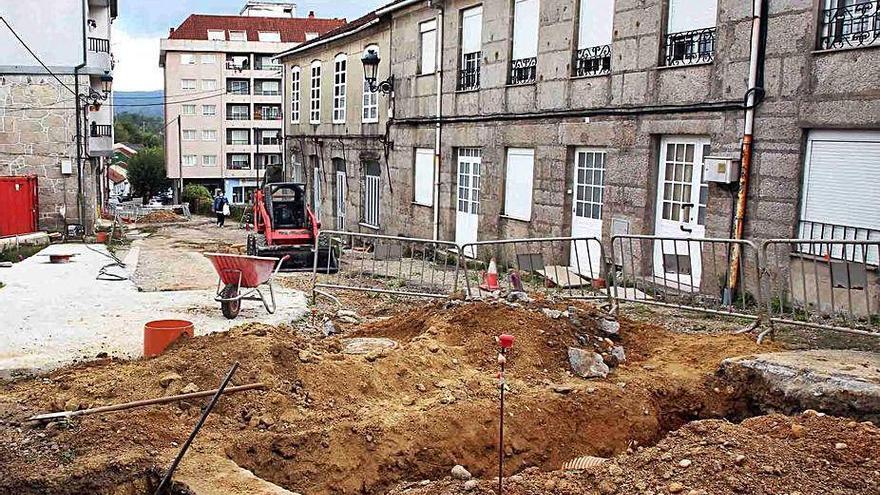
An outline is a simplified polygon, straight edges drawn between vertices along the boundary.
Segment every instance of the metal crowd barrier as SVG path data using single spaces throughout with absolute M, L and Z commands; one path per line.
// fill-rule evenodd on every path
M 880 263 L 880 240 L 771 239 L 761 244 L 765 284 L 767 288 L 766 310 L 771 321 L 861 334 L 880 335 L 880 273 L 877 268 Z
M 539 238 L 511 239 L 475 242 L 462 245 L 461 252 L 466 255 L 464 266 L 465 289 L 468 296 L 475 297 L 494 291 L 493 287 L 484 284 L 484 274 L 488 269 L 491 259 L 495 260 L 498 272 L 498 286 L 502 291 L 515 289 L 512 277 L 519 276 L 523 289 L 529 292 L 542 292 L 567 298 L 588 299 L 609 299 L 609 292 L 604 285 L 605 275 L 605 254 L 600 240 L 588 237 L 546 237 Z
M 317 251 L 313 269 L 313 299 L 318 294 L 328 294 L 320 289 L 360 291 L 437 298 L 447 298 L 460 288 L 459 247 L 453 242 L 449 242 L 373 234 L 326 230 L 320 232 L 316 245 L 331 248 L 339 267 L 338 273 L 328 276 L 318 275 L 328 271 L 331 256 L 326 259 L 327 266 L 320 266 Z
M 609 279 L 611 295 L 615 300 L 641 303 L 758 320 L 762 306 L 762 287 L 760 281 L 760 266 L 758 250 L 752 242 L 745 240 L 706 238 L 683 238 L 646 235 L 618 235 L 611 238 L 613 265 Z M 735 290 L 731 290 L 730 266 L 735 244 L 739 246 L 742 254 L 738 257 L 739 274 L 735 283 Z

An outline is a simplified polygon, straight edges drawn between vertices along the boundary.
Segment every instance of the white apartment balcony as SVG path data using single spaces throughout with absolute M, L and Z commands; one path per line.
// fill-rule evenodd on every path
M 114 141 L 113 132 L 113 125 L 102 120 L 90 120 L 88 131 L 88 154 L 91 156 L 101 156 L 108 157 L 113 155 L 113 147 Z
M 88 45 L 87 54 L 87 65 L 91 73 L 109 72 L 113 70 L 115 64 L 110 49 L 110 40 L 105 38 L 89 37 L 87 41 Z

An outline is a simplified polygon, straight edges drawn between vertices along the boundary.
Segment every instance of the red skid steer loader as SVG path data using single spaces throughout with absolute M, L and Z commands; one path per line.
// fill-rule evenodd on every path
M 247 237 L 247 255 L 281 258 L 288 256 L 281 267 L 281 271 L 313 271 L 316 241 L 319 237 L 320 223 L 306 203 L 306 185 L 301 183 L 268 183 L 254 193 L 254 222 L 255 232 Z M 318 259 L 317 267 L 320 273 L 336 273 L 338 269 L 338 258 L 329 242 L 325 245 L 317 245 Z

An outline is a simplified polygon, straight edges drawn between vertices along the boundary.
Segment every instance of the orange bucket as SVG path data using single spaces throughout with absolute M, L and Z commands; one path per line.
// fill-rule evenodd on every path
M 107 242 L 109 235 L 107 232 L 96 232 L 96 242 L 100 244 L 104 244 Z
M 192 322 L 181 320 L 155 320 L 147 323 L 144 327 L 144 346 L 143 344 L 144 357 L 153 357 L 162 353 L 170 345 L 185 335 L 191 339 L 194 335 L 194 326 Z

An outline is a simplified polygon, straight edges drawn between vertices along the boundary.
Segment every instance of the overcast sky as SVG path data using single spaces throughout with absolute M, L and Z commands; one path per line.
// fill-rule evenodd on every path
M 246 0 L 120 0 L 119 5 L 120 11 L 113 28 L 113 50 L 117 63 L 114 72 L 114 91 L 145 91 L 163 89 L 162 69 L 158 65 L 159 39 L 167 36 L 170 27 L 176 27 L 191 13 L 230 14 L 237 15 Z M 315 11 L 317 17 L 342 17 L 352 20 L 390 0 L 293 0 L 297 5 L 297 16 L 307 16 L 309 11 Z

